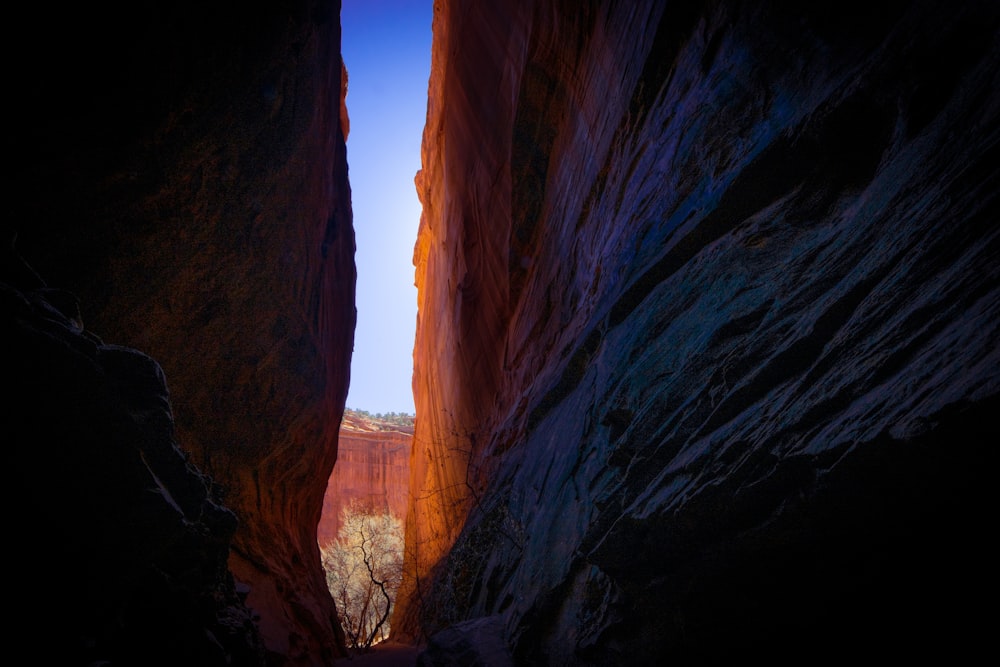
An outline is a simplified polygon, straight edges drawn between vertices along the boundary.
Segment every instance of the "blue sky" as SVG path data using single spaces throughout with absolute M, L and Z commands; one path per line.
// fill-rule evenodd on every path
M 348 73 L 347 109 L 350 120 L 347 153 L 356 239 L 357 293 L 358 316 L 347 407 L 376 413 L 397 412 L 413 413 L 412 380 L 412 356 L 417 308 L 412 257 L 421 211 L 413 180 L 420 167 L 420 144 L 426 116 L 431 38 L 432 0 L 342 0 L 342 54 Z

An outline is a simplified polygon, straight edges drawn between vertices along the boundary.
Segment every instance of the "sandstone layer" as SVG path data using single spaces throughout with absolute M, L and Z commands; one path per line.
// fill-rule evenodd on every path
M 404 523 L 408 508 L 409 464 L 413 427 L 364 417 L 347 412 L 339 430 L 337 459 L 324 496 L 323 511 L 317 531 L 317 540 L 320 546 L 335 540 L 340 528 L 341 511 L 355 503 L 379 513 L 389 513 Z
M 104 340 L 140 350 L 159 362 L 169 387 L 177 443 L 206 476 L 237 520 L 228 564 L 254 615 L 271 665 L 328 665 L 344 648 L 320 564 L 316 535 L 326 483 L 336 458 L 337 432 L 348 384 L 354 325 L 354 242 L 344 140 L 345 120 L 338 3 L 304 1 L 226 6 L 185 1 L 30 8 L 17 20 L 44 59 L 9 53 L 18 100 L 12 108 L 10 154 L 15 171 L 5 227 L 17 232 L 17 249 L 49 284 L 78 295 L 86 328 Z M 54 463 L 79 444 L 71 440 L 43 443 Z M 32 472 L 58 488 L 61 470 L 49 467 Z
M 989 628 L 964 596 L 991 577 L 986 545 L 990 465 L 1000 388 L 1000 231 L 996 144 L 1000 138 L 1000 5 L 984 2 L 809 3 L 792 12 L 775 2 L 445 2 L 435 4 L 433 57 L 422 169 L 415 180 L 424 210 L 414 257 L 419 306 L 414 375 L 416 410 L 407 542 L 407 575 L 393 627 L 398 637 L 416 639 L 499 615 L 506 644 L 520 665 L 701 664 L 752 657 L 807 662 L 813 657 L 962 655 L 984 647 Z

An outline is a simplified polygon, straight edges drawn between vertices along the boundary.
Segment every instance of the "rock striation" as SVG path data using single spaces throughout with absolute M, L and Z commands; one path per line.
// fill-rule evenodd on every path
M 337 434 L 347 389 L 355 319 L 354 242 L 345 149 L 346 118 L 337 3 L 306 0 L 232 7 L 181 0 L 177 2 L 25 9 L 20 21 L 25 42 L 44 45 L 45 61 L 13 53 L 11 128 L 8 155 L 13 168 L 3 239 L 17 235 L 17 249 L 45 281 L 77 296 L 89 333 L 154 358 L 168 384 L 174 439 L 200 474 L 208 477 L 228 520 L 203 518 L 224 524 L 209 555 L 228 554 L 228 568 L 251 611 L 269 665 L 327 665 L 344 654 L 343 641 L 322 572 L 316 538 L 325 487 L 336 458 Z M 100 485 L 102 465 L 129 477 L 125 485 L 150 485 L 150 474 L 133 453 L 127 466 L 102 449 L 103 431 L 88 432 L 64 415 L 99 412 L 117 421 L 115 409 L 102 407 L 98 386 L 87 408 L 62 407 L 64 392 L 52 392 L 51 419 L 69 419 L 57 434 L 43 429 L 10 447 L 35 447 L 46 456 L 18 472 L 38 478 L 33 495 L 54 494 L 44 507 L 67 503 L 57 528 L 50 513 L 24 519 L 38 533 L 64 532 L 83 541 L 75 551 L 114 537 L 116 564 L 133 555 L 131 529 L 137 518 L 115 524 L 117 514 L 108 515 L 102 534 L 90 533 L 72 505 L 84 483 Z M 82 617 L 113 623 L 94 597 L 81 600 L 71 584 L 59 595 L 46 583 L 50 612 L 39 617 L 53 638 L 69 637 Z M 150 499 L 128 510 L 142 491 L 129 486 L 126 493 L 101 496 L 100 504 L 127 513 L 155 503 Z M 125 576 L 119 585 L 152 595 L 141 609 L 169 603 L 162 590 Z M 94 365 L 92 357 L 121 360 L 122 355 L 99 349 L 82 362 L 63 354 L 58 363 Z M 140 559 L 169 537 L 189 539 L 177 529 L 141 546 Z M 237 664 L 208 657 L 171 664 Z M 42 425 L 18 419 L 3 428 L 40 429 Z M 37 380 L 41 396 L 48 366 L 42 364 Z M 150 662 L 165 647 L 149 642 Z M 9 358 L 24 354 L 18 346 L 5 346 Z M 147 629 L 162 639 L 155 615 Z M 121 633 L 138 630 L 136 616 Z M 198 544 L 187 565 L 198 566 Z M 20 296 L 4 304 L 22 309 Z M 57 570 L 46 576 L 73 581 Z
M 991 578 L 985 531 L 1000 382 L 1000 245 L 996 152 L 1000 134 L 1000 6 L 987 2 L 812 3 L 792 11 L 775 2 L 444 2 L 435 4 L 433 57 L 421 171 L 415 180 L 424 210 L 414 256 L 419 307 L 414 376 L 416 409 L 406 573 L 393 626 L 396 636 L 438 645 L 482 619 L 502 620 L 502 636 L 518 665 L 712 664 L 753 657 L 786 663 L 857 656 L 962 660 L 984 649 L 989 627 L 966 596 Z M 450 663 L 425 653 L 423 665 Z
M 409 505 L 409 464 L 413 427 L 364 417 L 347 411 L 342 421 L 338 438 L 338 456 L 324 496 L 323 511 L 317 531 L 317 540 L 320 546 L 336 540 L 340 527 L 341 510 L 356 502 L 375 511 L 389 513 L 404 523 Z

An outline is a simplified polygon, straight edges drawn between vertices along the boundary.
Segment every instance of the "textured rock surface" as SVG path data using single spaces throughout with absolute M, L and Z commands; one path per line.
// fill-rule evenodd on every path
M 408 507 L 409 463 L 413 427 L 363 418 L 345 413 L 338 436 L 338 456 L 325 493 L 323 511 L 317 531 L 318 544 L 322 545 L 334 540 L 339 530 L 341 509 L 356 501 L 377 511 L 389 513 L 405 522 Z
M 315 537 L 326 483 L 335 460 L 337 431 L 348 383 L 354 324 L 354 245 L 342 124 L 345 118 L 339 47 L 338 3 L 311 1 L 226 6 L 183 2 L 28 8 L 20 20 L 26 42 L 41 45 L 45 61 L 26 60 L 23 53 L 7 55 L 18 100 L 11 110 L 10 161 L 15 166 L 5 225 L 18 231 L 18 249 L 47 281 L 78 295 L 88 328 L 105 340 L 139 349 L 158 361 L 168 380 L 178 443 L 218 485 L 237 520 L 229 566 L 246 594 L 273 664 L 327 665 L 344 651 L 322 571 Z M 70 442 L 46 443 L 54 461 Z M 54 469 L 46 485 L 59 488 Z
M 230 542 L 236 527 L 236 515 L 219 504 L 211 483 L 177 447 L 168 390 L 162 370 L 154 360 L 135 350 L 105 343 L 82 327 L 78 305 L 73 295 L 47 286 L 7 245 L 0 260 L 0 324 L 4 345 L 0 369 L 6 389 L 0 409 L 6 463 L 12 477 L 5 486 L 8 543 L 5 564 L 12 581 L 8 622 L 9 642 L 34 644 L 31 652 L 56 665 L 179 665 L 264 665 L 263 645 L 227 566 Z
M 514 664 L 505 643 L 503 628 L 504 622 L 502 617 L 498 615 L 489 617 L 472 619 L 449 627 L 435 634 L 430 640 L 427 647 L 417 656 L 417 667 L 467 667 L 472 665 L 494 667 L 510 667 Z
M 466 619 L 502 615 L 508 644 L 521 664 L 702 664 L 714 658 L 807 659 L 813 656 L 962 654 L 983 647 L 989 628 L 964 596 L 991 577 L 985 531 L 1000 374 L 1000 282 L 997 159 L 1000 55 L 997 3 L 812 3 L 791 14 L 774 3 L 484 3 L 451 0 L 435 5 L 433 64 L 422 170 L 416 181 L 425 211 L 414 256 L 419 296 L 414 382 L 417 411 L 404 595 L 392 624 L 398 637 L 426 635 Z

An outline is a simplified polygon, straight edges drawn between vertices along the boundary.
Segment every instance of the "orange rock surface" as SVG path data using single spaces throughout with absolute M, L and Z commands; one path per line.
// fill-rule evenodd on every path
M 414 255 L 418 293 L 418 319 L 414 353 L 413 383 L 417 418 L 411 465 L 412 519 L 407 523 L 405 573 L 397 610 L 394 631 L 403 638 L 416 628 L 417 605 L 411 603 L 423 579 L 453 543 L 469 509 L 468 462 L 482 442 L 475 437 L 494 420 L 506 351 L 503 327 L 509 314 L 508 245 L 511 199 L 507 136 L 511 131 L 518 73 L 526 55 L 522 40 L 530 11 L 523 6 L 512 14 L 505 3 L 484 3 L 459 17 L 450 2 L 435 6 L 427 120 L 422 145 L 422 169 L 414 180 L 423 208 Z M 483 95 L 493 102 L 487 114 L 480 104 Z M 483 88 L 464 89 L 479 81 Z
M 317 531 L 317 541 L 321 546 L 336 539 L 340 525 L 341 510 L 355 501 L 379 512 L 387 512 L 405 522 L 408 507 L 409 466 L 413 427 L 345 414 L 339 433 L 337 461 L 331 474 L 324 498 L 323 511 Z

